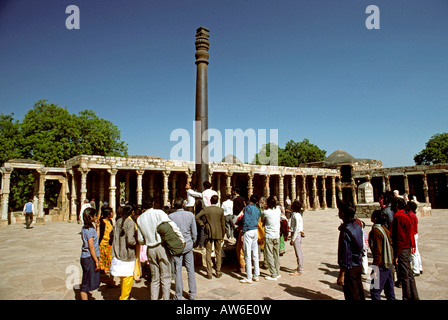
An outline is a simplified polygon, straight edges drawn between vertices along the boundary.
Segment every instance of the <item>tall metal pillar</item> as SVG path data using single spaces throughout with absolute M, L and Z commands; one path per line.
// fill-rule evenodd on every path
M 195 55 L 197 68 L 196 93 L 195 136 L 195 146 L 196 180 L 196 186 L 199 191 L 203 189 L 202 183 L 209 180 L 209 168 L 208 149 L 206 148 L 208 144 L 208 135 L 204 134 L 208 128 L 208 110 L 207 77 L 207 68 L 209 55 L 208 51 L 209 47 L 209 30 L 203 27 L 197 29 L 195 45 L 196 49 Z

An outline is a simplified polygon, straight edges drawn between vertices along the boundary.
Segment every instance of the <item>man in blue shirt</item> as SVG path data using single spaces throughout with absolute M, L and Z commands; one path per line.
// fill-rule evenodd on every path
M 356 207 L 351 203 L 338 203 L 339 217 L 344 222 L 339 228 L 340 232 L 338 246 L 338 262 L 340 269 L 339 275 L 337 280 L 337 284 L 343 286 L 344 295 L 346 300 L 365 300 L 364 291 L 361 278 L 362 272 L 363 235 L 361 226 L 355 222 Z
M 31 226 L 33 219 L 34 210 L 34 206 L 31 199 L 24 205 L 23 211 L 25 216 L 26 222 L 26 227 L 27 229 L 31 228 Z
M 260 270 L 259 269 L 258 242 L 258 225 L 260 217 L 260 210 L 255 205 L 258 199 L 255 195 L 251 195 L 249 204 L 244 208 L 244 212 L 242 232 L 243 236 L 243 248 L 246 266 L 246 271 L 247 277 L 239 281 L 242 283 L 252 283 L 252 281 L 259 281 Z M 252 258 L 254 263 L 254 276 L 252 280 Z

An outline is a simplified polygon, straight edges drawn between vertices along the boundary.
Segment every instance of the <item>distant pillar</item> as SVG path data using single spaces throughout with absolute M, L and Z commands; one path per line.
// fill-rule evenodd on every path
M 296 200 L 297 197 L 296 192 L 296 176 L 294 173 L 291 177 L 291 199 L 292 201 Z
M 167 170 L 162 172 L 163 174 L 163 206 L 165 206 L 169 201 L 169 188 L 168 184 L 169 180 L 170 171 Z
M 429 191 L 427 179 L 427 175 L 426 173 L 421 175 L 422 176 L 423 186 L 425 201 L 425 203 L 429 203 L 430 202 L 429 197 Z
M 39 181 L 38 200 L 39 198 L 38 207 L 38 213 L 37 217 L 43 219 L 44 215 L 44 207 L 45 187 L 45 182 L 46 178 L 45 176 L 47 172 L 46 170 L 42 169 L 40 170 L 39 171 L 40 175 L 39 177 Z M 37 218 L 36 221 L 37 223 Z
M 231 182 L 232 176 L 232 172 L 228 171 L 227 173 L 226 171 L 226 192 L 227 194 L 231 194 L 232 192 L 232 186 Z
M 203 27 L 197 29 L 195 45 L 196 49 L 195 55 L 197 68 L 196 91 L 195 135 L 196 133 L 195 141 L 196 182 L 197 190 L 203 190 L 203 182 L 209 180 L 209 168 L 208 149 L 206 148 L 208 144 L 208 135 L 205 134 L 208 128 L 208 107 L 207 68 L 209 55 L 208 51 L 209 47 L 209 30 Z
M 142 183 L 143 175 L 145 171 L 143 170 L 137 170 L 137 205 L 142 205 L 142 198 L 143 190 Z
M 109 196 L 109 208 L 110 206 L 113 210 L 113 212 L 116 212 L 116 191 L 117 187 L 116 186 L 116 175 L 118 171 L 118 169 L 114 168 L 113 169 L 109 169 L 108 172 L 110 173 L 110 177 Z
M 252 196 L 253 194 L 253 189 L 254 189 L 253 185 L 253 181 L 254 175 L 253 171 L 250 171 L 248 174 L 248 197 Z
M 336 177 L 334 176 L 331 177 L 332 189 L 332 201 L 331 206 L 333 209 L 337 208 L 337 204 L 336 191 L 336 180 L 335 182 Z
M 2 189 L 1 196 L 2 194 L 1 204 L 2 202 L 1 211 L 2 209 L 1 216 L 1 220 L 7 220 L 8 218 L 9 199 L 10 189 L 10 176 L 12 172 L 12 168 L 9 164 L 5 164 L 1 170 L 2 172 Z
M 284 207 L 284 174 L 282 173 L 279 174 L 279 178 L 278 189 L 279 189 L 278 194 L 278 199 L 281 206 Z
M 312 177 L 312 189 L 313 207 L 312 205 L 313 210 L 317 210 L 320 206 L 319 202 L 319 198 L 317 192 L 317 177 L 318 176 L 314 175 Z
M 326 192 L 326 176 L 323 176 L 322 179 L 322 199 L 321 208 L 325 210 L 326 209 L 327 209 Z

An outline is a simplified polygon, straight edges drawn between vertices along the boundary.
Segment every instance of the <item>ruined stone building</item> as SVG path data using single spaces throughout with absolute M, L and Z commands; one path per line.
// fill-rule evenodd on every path
M 421 204 L 421 214 L 430 212 L 431 208 L 448 208 L 448 189 L 447 184 L 448 164 L 411 166 L 405 167 L 383 168 L 381 161 L 369 159 L 357 159 L 342 150 L 337 150 L 321 162 L 306 164 L 300 167 L 269 166 L 244 164 L 238 161 L 214 163 L 210 164 L 209 175 L 210 181 L 220 197 L 231 192 L 232 187 L 239 187 L 243 196 L 248 197 L 253 194 L 261 196 L 277 195 L 283 205 L 287 199 L 299 199 L 307 210 L 317 210 L 336 207 L 337 197 L 346 201 L 354 201 L 358 206 L 359 212 L 367 214 L 378 207 L 378 198 L 383 191 L 393 190 L 414 195 Z M 15 223 L 21 214 L 20 209 L 9 207 L 10 177 L 12 170 L 33 170 L 35 177 L 35 185 L 33 195 L 34 205 L 38 212 L 35 217 L 38 222 L 56 220 L 76 221 L 82 203 L 87 199 L 94 199 L 98 208 L 106 201 L 115 210 L 122 200 L 140 205 L 144 198 L 149 195 L 154 197 L 159 208 L 176 197 L 186 197 L 186 181 L 194 181 L 195 167 L 194 162 L 169 160 L 148 156 L 111 157 L 80 155 L 66 161 L 59 167 L 46 167 L 37 161 L 11 159 L 1 167 L 1 224 Z M 49 181 L 57 182 L 59 186 L 57 206 L 45 209 L 45 188 Z

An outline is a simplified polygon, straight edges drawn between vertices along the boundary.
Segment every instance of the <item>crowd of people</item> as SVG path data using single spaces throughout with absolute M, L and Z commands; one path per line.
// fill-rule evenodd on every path
M 355 218 L 356 208 L 352 203 L 338 203 L 339 217 L 343 222 L 339 228 L 338 257 L 338 262 L 340 269 L 337 283 L 343 287 L 344 296 L 346 300 L 365 300 L 362 275 L 367 271 L 362 260 L 367 258 L 367 247 L 373 255 L 370 293 L 372 300 L 380 300 L 383 290 L 387 300 L 396 300 L 394 286 L 402 289 L 402 300 L 418 300 L 419 296 L 414 277 L 420 275 L 423 271 L 421 259 L 417 246 L 418 232 L 418 219 L 416 215 L 417 206 L 416 197 L 400 196 L 396 190 L 392 193 L 388 192 L 384 193 L 379 200 L 381 209 L 373 211 L 371 218 L 373 225 L 371 230 L 368 234 L 363 230 L 364 224 L 359 219 Z
M 210 183 L 205 181 L 203 192 L 196 192 L 193 185 L 187 184 L 187 199 L 177 198 L 162 209 L 155 208 L 152 196 L 144 199 L 142 207 L 124 203 L 118 208 L 115 219 L 113 210 L 106 204 L 98 211 L 87 202 L 82 212 L 82 239 L 81 264 L 83 271 L 81 298 L 87 300 L 89 292 L 98 289 L 100 284 L 100 273 L 107 275 L 107 287 L 117 287 L 115 280 L 120 279 L 121 294 L 119 300 L 128 300 L 135 280 L 139 281 L 147 269 L 150 281 L 150 299 L 181 300 L 183 296 L 182 267 L 187 268 L 188 299 L 194 300 L 197 294 L 195 265 L 193 249 L 205 251 L 206 279 L 221 278 L 222 254 L 224 241 L 235 246 L 238 267 L 234 270 L 242 275 L 241 285 L 260 281 L 260 267 L 267 269 L 269 274 L 263 278 L 268 281 L 275 281 L 280 278 L 280 256 L 284 253 L 287 242 L 294 248 L 297 264 L 290 276 L 302 276 L 304 271 L 304 261 L 301 246 L 304 235 L 303 222 L 304 209 L 300 201 L 287 199 L 285 207 L 281 206 L 276 196 L 260 197 L 252 195 L 247 199 L 241 196 L 238 188 L 232 189 L 232 194 L 226 195 L 220 205 L 217 192 L 212 189 Z M 371 220 L 373 225 L 369 234 L 364 230 L 365 224 L 355 217 L 356 207 L 351 203 L 338 202 L 339 216 L 342 222 L 339 228 L 338 253 L 339 274 L 336 283 L 342 286 L 345 300 L 365 300 L 362 275 L 367 273 L 367 251 L 371 250 L 373 258 L 370 295 L 373 300 L 379 300 L 383 291 L 387 299 L 395 300 L 394 286 L 402 288 L 403 300 L 419 299 L 414 277 L 423 272 L 417 245 L 418 233 L 416 212 L 417 202 L 406 200 L 402 196 L 385 193 L 380 200 L 381 209 L 372 213 Z M 171 298 L 170 293 L 172 278 L 175 282 L 175 294 Z M 260 257 L 263 252 L 264 260 L 260 266 Z
M 245 285 L 260 280 L 260 254 L 264 253 L 264 266 L 271 273 L 264 279 L 275 282 L 280 276 L 280 258 L 289 239 L 297 258 L 297 269 L 290 275 L 297 276 L 303 275 L 303 257 L 301 247 L 301 239 L 304 235 L 303 228 L 303 207 L 299 201 L 291 202 L 288 198 L 286 208 L 280 206 L 275 196 L 258 198 L 253 194 L 248 200 L 242 197 L 238 188 L 234 188 L 220 205 L 217 192 L 212 189 L 210 182 L 203 183 L 204 192 L 196 192 L 189 182 L 187 186 L 187 199 L 176 198 L 172 205 L 168 204 L 162 209 L 155 209 L 153 197 L 145 198 L 142 207 L 124 203 L 118 208 L 115 219 L 113 210 L 105 203 L 98 212 L 87 199 L 82 209 L 80 220 L 83 225 L 81 234 L 82 240 L 81 264 L 83 271 L 81 290 L 81 299 L 88 299 L 88 293 L 99 288 L 101 272 L 107 276 L 107 287 L 117 287 L 115 280 L 120 279 L 121 294 L 118 299 L 123 300 L 129 299 L 134 281 L 139 281 L 147 267 L 150 280 L 150 298 L 154 300 L 162 299 L 166 300 L 170 299 L 171 279 L 175 280 L 175 293 L 172 299 L 181 300 L 183 293 L 182 266 L 186 267 L 188 280 L 188 299 L 194 300 L 197 294 L 193 248 L 205 251 L 207 279 L 218 278 L 222 276 L 221 266 L 224 241 L 235 246 L 238 265 L 236 271 L 245 277 L 240 282 Z M 214 253 L 215 263 L 211 260 Z

